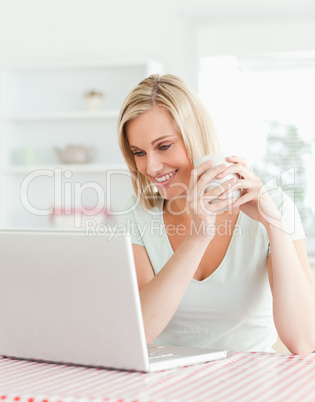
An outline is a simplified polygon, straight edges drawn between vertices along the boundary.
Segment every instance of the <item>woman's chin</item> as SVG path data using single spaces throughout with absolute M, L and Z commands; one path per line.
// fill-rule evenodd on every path
M 174 191 L 171 190 L 173 189 L 167 189 L 159 187 L 157 189 L 160 196 L 161 197 L 166 200 L 185 199 L 187 195 L 186 196 L 186 192 Z
M 159 194 L 163 199 L 168 200 L 170 198 L 169 195 L 168 191 L 163 187 L 161 186 L 157 186 L 157 189 Z

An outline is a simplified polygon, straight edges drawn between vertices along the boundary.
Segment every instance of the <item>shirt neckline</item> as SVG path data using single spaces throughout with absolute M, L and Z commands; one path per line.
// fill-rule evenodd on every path
M 193 278 L 192 277 L 191 282 L 198 284 L 202 284 L 210 280 L 217 275 L 215 274 L 222 269 L 224 265 L 226 260 L 232 249 L 235 242 L 234 238 L 236 237 L 235 235 L 235 231 L 236 227 L 240 224 L 241 216 L 243 215 L 242 211 L 239 211 L 238 217 L 234 227 L 232 236 L 230 241 L 226 252 L 221 262 L 215 270 L 214 272 L 213 272 L 208 276 L 204 279 L 199 281 Z M 161 219 L 163 226 L 163 235 L 168 246 L 171 257 L 174 253 L 174 251 L 169 240 L 169 238 L 165 229 L 164 216 L 164 204 L 165 200 L 163 198 L 161 201 Z

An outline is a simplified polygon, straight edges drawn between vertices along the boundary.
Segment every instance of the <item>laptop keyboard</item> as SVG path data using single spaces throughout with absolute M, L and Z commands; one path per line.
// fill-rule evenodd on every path
M 166 353 L 150 352 L 149 355 L 149 359 L 156 359 L 166 357 L 172 356 L 175 354 L 171 353 Z
M 150 360 L 156 359 L 173 356 L 175 354 L 173 353 L 167 353 L 166 348 L 163 346 L 148 345 L 148 355 Z

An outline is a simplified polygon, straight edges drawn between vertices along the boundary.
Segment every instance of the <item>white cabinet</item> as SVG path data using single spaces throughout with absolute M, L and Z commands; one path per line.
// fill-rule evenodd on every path
M 1 73 L 1 170 L 0 174 L 1 196 L 0 203 L 1 209 L 0 222 L 1 228 L 53 228 L 53 219 L 58 214 L 67 214 L 72 215 L 74 211 L 100 209 L 102 204 L 107 210 L 116 211 L 121 207 L 125 194 L 133 190 L 119 149 L 117 135 L 117 119 L 120 107 L 127 93 L 144 78 L 153 73 L 162 73 L 161 63 L 149 61 L 138 62 L 112 62 L 89 64 L 69 64 L 10 69 Z M 78 145 L 93 149 L 93 157 L 91 162 L 83 164 L 62 164 L 56 149 L 63 149 L 69 145 Z M 98 109 L 88 110 L 85 94 L 92 91 L 104 94 Z

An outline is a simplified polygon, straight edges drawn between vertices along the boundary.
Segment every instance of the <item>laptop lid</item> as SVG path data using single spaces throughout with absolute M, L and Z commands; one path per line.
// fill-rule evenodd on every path
M 148 371 L 149 366 L 138 290 L 130 237 L 114 235 L 109 241 L 108 235 L 87 235 L 81 232 L 15 231 L 0 231 L 0 355 L 22 358 L 117 368 L 122 369 Z

